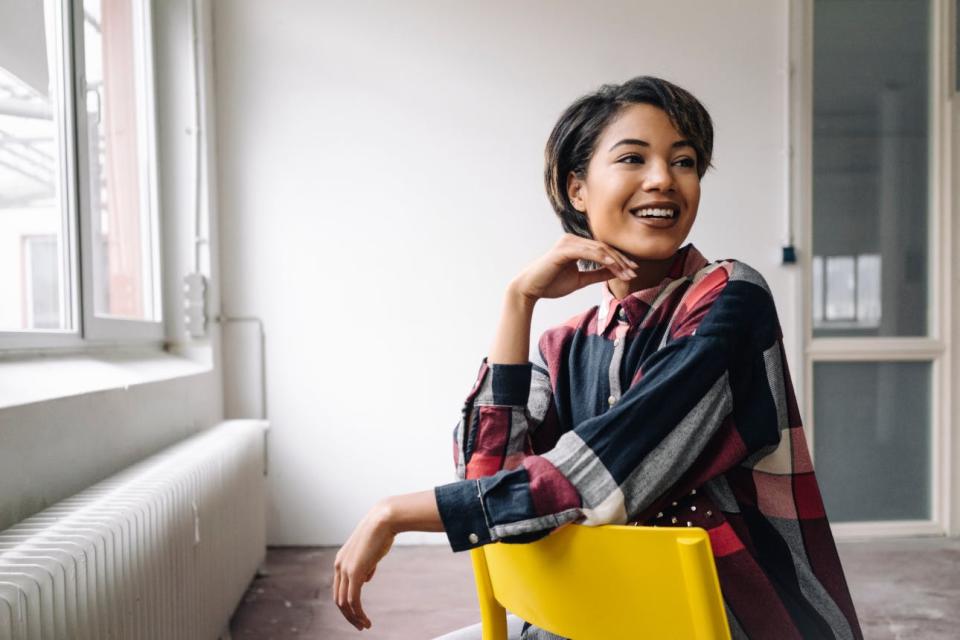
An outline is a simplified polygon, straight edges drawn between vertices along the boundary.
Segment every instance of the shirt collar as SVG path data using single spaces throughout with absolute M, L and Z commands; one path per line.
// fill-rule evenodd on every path
M 607 281 L 603 282 L 601 300 L 598 308 L 597 329 L 599 335 L 604 335 L 612 324 L 617 321 L 617 315 L 622 308 L 626 321 L 631 325 L 640 321 L 665 286 L 674 280 L 691 276 L 708 264 L 709 262 L 693 244 L 688 242 L 677 250 L 666 275 L 659 284 L 632 292 L 620 300 L 610 291 Z

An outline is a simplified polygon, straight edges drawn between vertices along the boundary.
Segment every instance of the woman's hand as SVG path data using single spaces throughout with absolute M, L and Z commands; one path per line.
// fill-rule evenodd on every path
M 628 281 L 637 276 L 633 269 L 639 267 L 636 263 L 617 249 L 605 243 L 566 232 L 549 251 L 522 271 L 510 284 L 517 292 L 534 301 L 543 298 L 556 298 L 561 297 L 590 284 L 618 277 Z M 577 268 L 577 259 L 590 260 L 605 266 L 594 271 L 582 272 Z
M 377 563 L 385 556 L 392 546 L 395 535 L 389 524 L 388 509 L 385 503 L 381 502 L 374 506 L 358 524 L 348 539 L 338 552 L 334 564 L 333 598 L 346 619 L 359 630 L 370 627 L 371 623 L 362 608 L 360 594 L 362 586 L 373 577 Z

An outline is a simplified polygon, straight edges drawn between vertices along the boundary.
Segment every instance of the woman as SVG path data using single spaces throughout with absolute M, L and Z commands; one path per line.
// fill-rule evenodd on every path
M 547 141 L 545 181 L 548 195 L 566 233 L 546 254 L 519 273 L 508 285 L 493 346 L 484 360 L 453 437 L 458 482 L 382 500 L 363 519 L 336 556 L 333 595 L 343 614 L 360 630 L 371 625 L 361 606 L 360 591 L 400 531 L 445 531 L 455 552 L 496 541 L 521 542 L 539 539 L 565 523 L 703 527 L 709 533 L 733 638 L 863 638 L 810 461 L 788 368 L 774 299 L 761 273 L 735 259 L 709 261 L 690 243 L 684 244 L 697 215 L 701 178 L 711 163 L 713 128 L 709 114 L 695 97 L 668 81 L 646 75 L 582 96 L 563 113 Z M 589 284 L 603 282 L 600 304 L 543 333 L 538 342 L 540 363 L 528 362 L 531 319 L 536 300 L 564 296 Z M 523 638 L 557 637 L 526 623 Z

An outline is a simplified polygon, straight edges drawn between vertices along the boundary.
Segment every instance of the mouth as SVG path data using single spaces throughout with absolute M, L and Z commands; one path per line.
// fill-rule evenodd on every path
M 670 206 L 654 207 L 638 207 L 629 210 L 631 215 L 637 220 L 645 225 L 657 228 L 664 228 L 671 227 L 676 223 L 679 216 L 679 208 L 675 206 L 671 205 Z

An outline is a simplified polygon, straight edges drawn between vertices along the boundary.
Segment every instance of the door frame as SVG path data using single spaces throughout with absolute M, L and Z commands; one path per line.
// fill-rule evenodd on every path
M 955 0 L 930 0 L 929 40 L 930 46 L 928 184 L 929 219 L 928 230 L 928 299 L 929 337 L 812 338 L 812 154 L 813 110 L 813 0 L 788 0 L 790 93 L 791 164 L 788 170 L 791 183 L 796 186 L 789 198 L 800 246 L 810 249 L 798 252 L 801 299 L 795 321 L 801 332 L 802 366 L 800 390 L 806 437 L 815 466 L 815 431 L 813 405 L 813 368 L 815 362 L 838 361 L 922 361 L 931 363 L 931 446 L 930 473 L 931 519 L 923 520 L 872 521 L 831 524 L 835 539 L 858 539 L 925 535 L 936 536 L 960 534 L 960 464 L 960 434 L 955 434 L 960 404 L 951 402 L 956 389 L 951 371 L 960 364 L 956 347 L 960 332 L 954 321 L 960 314 L 953 311 L 960 298 L 951 295 L 951 284 L 957 281 L 951 258 L 955 254 L 953 184 L 957 184 L 953 159 L 959 151 L 955 134 L 958 118 L 955 82 L 956 66 Z

